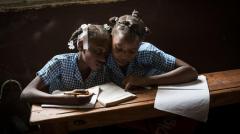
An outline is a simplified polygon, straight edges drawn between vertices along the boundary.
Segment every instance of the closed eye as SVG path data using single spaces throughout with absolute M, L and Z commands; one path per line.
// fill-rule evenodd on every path
M 96 55 L 103 56 L 101 55 L 106 55 L 108 53 L 106 49 L 102 48 L 96 48 L 92 49 L 92 52 Z

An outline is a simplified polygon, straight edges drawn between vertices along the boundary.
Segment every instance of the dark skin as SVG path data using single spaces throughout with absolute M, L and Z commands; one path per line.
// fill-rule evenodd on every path
M 176 57 L 175 69 L 166 73 L 160 75 L 148 76 L 138 77 L 140 76 L 129 75 L 124 79 L 122 83 L 125 88 L 126 89 L 130 89 L 137 86 L 138 87 L 148 86 L 155 85 L 176 84 L 180 83 L 189 82 L 197 79 L 198 74 L 196 70 L 191 66 L 185 62 L 177 58 Z M 113 56 L 120 68 L 124 68 L 125 67 L 134 59 L 137 54 L 140 42 L 143 41 L 138 38 L 137 37 L 131 41 L 126 41 L 125 38 L 124 33 L 123 35 L 120 31 L 119 33 L 115 33 L 113 36 L 112 45 L 112 50 Z
M 36 76 L 27 86 L 23 91 L 21 94 L 21 99 L 27 101 L 31 103 L 37 103 L 42 104 L 46 103 L 47 104 L 68 105 L 81 105 L 86 103 L 90 101 L 93 94 L 92 93 L 85 95 L 73 95 L 53 94 L 49 94 L 48 91 L 48 86 L 43 83 L 42 79 L 38 76 Z M 81 55 L 77 62 L 78 64 L 79 71 L 83 74 L 83 79 L 87 78 L 91 72 L 91 70 L 96 70 L 102 67 L 106 60 L 106 57 L 109 52 L 109 48 L 108 46 L 103 44 L 101 45 L 96 45 L 92 43 L 91 46 L 95 48 L 94 52 L 92 51 L 86 50 L 82 50 L 82 40 L 79 44 L 79 47 L 78 45 L 79 54 Z M 76 93 L 77 93 L 78 89 L 76 89 L 71 92 Z
M 21 95 L 21 99 L 25 100 L 33 104 L 39 103 L 42 104 L 47 103 L 45 104 L 49 104 L 68 105 L 81 105 L 86 103 L 90 101 L 92 96 L 92 94 L 86 95 L 80 95 L 76 96 L 70 95 L 52 94 L 46 93 L 48 92 L 47 87 L 48 86 L 45 86 L 43 82 L 39 76 L 36 76 L 23 91 Z

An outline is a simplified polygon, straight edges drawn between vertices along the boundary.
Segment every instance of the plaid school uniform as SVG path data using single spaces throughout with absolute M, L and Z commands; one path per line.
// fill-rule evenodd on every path
M 92 71 L 88 77 L 87 79 L 83 80 L 83 79 L 77 65 L 78 54 L 76 53 L 69 53 L 67 54 L 63 54 L 54 56 L 41 70 L 37 72 L 37 74 L 43 81 L 46 85 L 49 85 L 49 92 L 51 93 L 56 90 L 63 90 L 84 89 L 88 88 L 105 83 L 106 78 L 105 71 L 105 67 L 102 68 L 96 71 Z
M 153 45 L 149 43 L 145 42 L 141 42 L 141 44 L 138 50 L 138 52 L 136 56 L 131 63 L 130 62 L 126 69 L 126 73 L 124 74 L 117 64 L 112 55 L 111 53 L 109 57 L 108 56 L 107 64 L 107 68 L 110 78 L 110 80 L 121 86 L 123 79 L 128 75 L 144 76 L 157 75 L 173 70 L 175 67 L 175 62 L 176 58 L 162 51 Z

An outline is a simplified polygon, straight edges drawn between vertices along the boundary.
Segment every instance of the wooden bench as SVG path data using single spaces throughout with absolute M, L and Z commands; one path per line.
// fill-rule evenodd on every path
M 155 96 L 157 90 L 147 90 L 145 91 L 140 91 L 136 93 L 138 97 L 134 100 L 127 102 L 117 106 L 105 108 L 103 107 L 99 107 L 94 109 L 86 110 L 66 109 L 44 108 L 44 109 L 37 105 L 33 105 L 32 108 L 30 120 L 30 124 L 36 124 L 40 125 L 42 133 L 66 133 L 70 131 L 86 128 L 90 128 L 95 127 L 109 125 L 131 121 L 139 120 L 156 117 L 165 116 L 170 114 L 153 108 Z M 240 102 L 240 68 L 235 70 L 223 71 L 219 72 L 209 73 L 204 74 L 207 78 L 210 91 L 210 108 L 228 105 L 238 103 Z

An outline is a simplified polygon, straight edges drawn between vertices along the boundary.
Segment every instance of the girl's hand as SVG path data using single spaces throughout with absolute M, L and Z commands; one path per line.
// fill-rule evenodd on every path
M 74 89 L 76 90 L 62 92 L 60 95 L 60 93 L 56 94 L 53 95 L 56 96 L 62 101 L 58 102 L 61 103 L 63 105 L 82 105 L 86 103 L 90 102 L 91 99 L 94 94 L 87 91 L 88 90 L 84 91 L 79 89 Z
M 77 96 L 73 95 L 67 95 L 65 96 L 69 98 L 69 100 L 70 105 L 82 105 L 86 103 L 90 102 L 91 99 L 93 95 L 93 93 L 89 93 L 88 95 L 75 95 Z
M 76 90 L 68 91 L 64 92 L 64 95 L 69 97 L 69 102 L 73 103 L 71 104 L 74 105 L 80 105 L 90 102 L 91 98 L 93 95 L 93 93 L 88 92 L 90 91 L 79 89 L 74 89 Z
M 76 90 L 68 91 L 64 92 L 65 95 L 75 95 L 73 96 L 82 95 L 89 95 L 90 94 L 88 90 L 74 89 Z
M 134 87 L 142 87 L 148 85 L 147 81 L 148 79 L 147 77 L 143 77 L 139 76 L 130 75 L 126 77 L 123 81 L 123 83 L 122 83 L 126 90 L 128 90 Z

